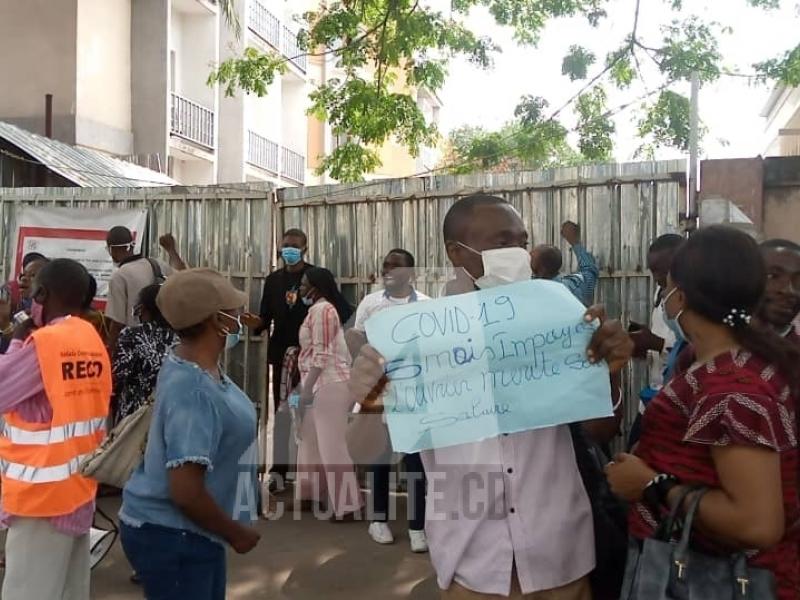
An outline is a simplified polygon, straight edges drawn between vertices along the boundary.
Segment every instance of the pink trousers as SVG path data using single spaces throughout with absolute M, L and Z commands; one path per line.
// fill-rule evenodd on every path
M 351 404 L 347 383 L 343 382 L 321 386 L 315 395 L 313 405 L 307 409 L 303 418 L 297 460 L 297 480 L 298 498 L 302 500 L 327 501 L 329 509 L 338 517 L 359 510 L 363 503 L 352 460 L 347 450 L 346 433 L 348 409 Z

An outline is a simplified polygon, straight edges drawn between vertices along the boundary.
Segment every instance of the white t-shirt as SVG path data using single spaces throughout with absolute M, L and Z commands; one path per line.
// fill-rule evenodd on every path
M 669 353 L 676 341 L 675 335 L 665 322 L 660 304 L 656 305 L 653 311 L 651 319 L 651 332 L 665 340 L 662 352 L 648 351 L 649 367 L 649 386 L 657 390 L 664 386 L 663 373 Z
M 382 310 L 396 306 L 400 306 L 410 303 L 415 297 L 417 301 L 431 300 L 429 297 L 416 290 L 409 297 L 403 298 L 395 298 L 388 295 L 383 289 L 366 296 L 357 307 L 355 321 L 353 328 L 358 331 L 365 332 L 365 322 L 374 314 Z
M 142 289 L 156 282 L 155 274 L 150 262 L 145 257 L 124 264 L 113 272 L 109 281 L 107 303 L 105 313 L 106 317 L 118 323 L 128 326 L 134 326 L 139 324 L 139 319 L 133 316 L 133 309 L 137 303 L 139 294 Z M 173 274 L 173 270 L 169 265 L 157 260 L 164 278 Z

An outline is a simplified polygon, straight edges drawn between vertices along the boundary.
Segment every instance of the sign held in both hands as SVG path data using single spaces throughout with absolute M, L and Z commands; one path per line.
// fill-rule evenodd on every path
M 613 415 L 608 368 L 604 363 L 590 364 L 585 352 L 597 325 L 583 321 L 585 308 L 562 284 L 550 281 L 534 280 L 398 307 L 377 313 L 365 323 L 369 342 L 386 358 L 386 372 L 391 382 L 383 402 L 394 451 L 411 452 L 478 441 L 505 433 L 512 433 Z

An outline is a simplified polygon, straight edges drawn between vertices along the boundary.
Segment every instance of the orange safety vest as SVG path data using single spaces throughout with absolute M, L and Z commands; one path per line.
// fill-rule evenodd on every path
M 68 514 L 95 498 L 97 482 L 78 474 L 79 464 L 83 457 L 95 450 L 104 438 L 112 390 L 111 364 L 102 340 L 91 324 L 77 317 L 69 317 L 59 323 L 36 330 L 28 343 L 34 343 L 46 395 L 53 412 L 51 422 L 33 423 L 25 420 L 16 411 L 4 415 L 5 423 L 0 434 L 0 474 L 2 478 L 1 504 L 4 511 L 13 515 L 29 517 L 50 517 Z

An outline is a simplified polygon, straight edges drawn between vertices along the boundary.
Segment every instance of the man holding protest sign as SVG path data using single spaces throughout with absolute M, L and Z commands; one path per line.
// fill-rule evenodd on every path
M 477 195 L 459 200 L 448 213 L 443 226 L 448 257 L 457 271 L 456 280 L 447 286 L 449 296 L 483 290 L 462 299 L 445 299 L 444 307 L 467 316 L 445 320 L 442 337 L 479 345 L 477 351 L 454 346 L 452 353 L 459 366 L 477 360 L 477 366 L 490 365 L 481 374 L 485 383 L 490 373 L 489 408 L 476 413 L 477 400 L 434 431 L 429 413 L 423 416 L 429 425 L 422 457 L 428 478 L 429 498 L 426 528 L 433 563 L 444 598 L 475 598 L 494 595 L 561 600 L 584 600 L 591 597 L 587 575 L 595 567 L 594 540 L 591 508 L 577 468 L 568 426 L 564 425 L 521 430 L 514 422 L 514 409 L 529 421 L 540 398 L 513 390 L 517 382 L 493 386 L 506 372 L 495 367 L 500 361 L 496 345 L 490 348 L 490 333 L 504 317 L 519 341 L 509 343 L 515 354 L 509 360 L 532 385 L 545 385 L 568 408 L 554 410 L 577 415 L 587 394 L 577 386 L 559 385 L 560 370 L 571 371 L 572 364 L 591 388 L 608 391 L 608 371 L 617 372 L 629 361 L 633 345 L 618 321 L 606 320 L 602 308 L 592 307 L 581 324 L 581 305 L 559 284 L 529 281 L 531 273 L 527 250 L 528 236 L 518 212 L 502 198 Z M 372 412 L 397 359 L 388 361 L 373 346 L 390 347 L 379 325 L 367 328 L 370 344 L 363 347 L 353 366 L 350 385 L 353 399 L 363 405 L 362 412 Z M 556 314 L 563 303 L 564 340 L 550 345 L 558 361 L 547 362 L 540 349 L 524 360 L 537 333 L 519 340 L 536 310 Z M 437 440 L 451 439 L 468 423 L 479 433 L 481 425 L 489 434 L 470 442 L 437 446 Z M 505 317 L 472 312 L 473 304 L 480 299 L 506 311 Z M 380 419 L 365 417 L 362 441 L 376 435 Z M 386 412 L 393 439 L 403 428 L 393 425 L 397 408 L 396 404 Z M 584 355 L 583 345 L 563 357 L 557 347 L 570 348 L 575 340 L 589 345 Z M 415 373 L 423 369 L 424 361 L 405 366 Z M 550 302 L 530 306 L 528 302 L 538 295 Z M 611 415 L 610 396 L 606 408 L 593 417 Z M 412 339 L 415 331 L 403 328 L 405 338 L 400 342 Z M 403 308 L 392 311 L 402 318 L 408 317 Z M 507 293 L 492 288 L 510 283 Z M 588 325 L 595 320 L 601 321 L 595 332 Z M 415 340 L 411 355 L 423 342 Z M 595 367 L 605 360 L 609 369 Z M 420 404 L 435 405 L 430 397 Z M 441 300 L 424 304 L 434 308 Z M 389 394 L 399 378 L 396 372 Z M 491 339 L 506 333 L 496 330 Z M 474 326 L 483 321 L 484 331 Z M 548 415 L 537 415 L 543 423 Z M 356 438 L 355 426 L 349 437 Z

